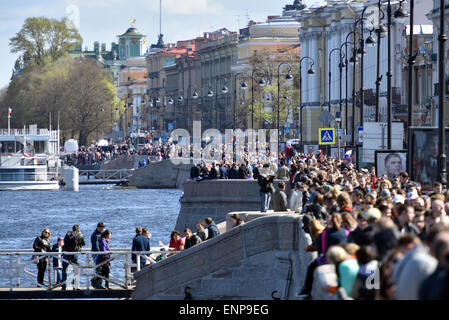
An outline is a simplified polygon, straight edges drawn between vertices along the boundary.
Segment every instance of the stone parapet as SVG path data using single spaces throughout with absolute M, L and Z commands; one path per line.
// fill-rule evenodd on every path
M 304 232 L 302 226 L 301 216 L 292 214 L 273 214 L 257 218 L 211 239 L 150 266 L 134 274 L 137 281 L 136 289 L 133 294 L 133 299 L 185 299 L 185 292 L 189 292 L 194 299 L 272 299 L 272 295 L 284 299 L 295 299 L 303 284 L 308 264 L 312 261 L 314 255 L 304 251 L 304 247 L 312 242 Z
M 249 180 L 233 179 L 223 180 L 219 179 L 217 180 L 204 180 L 199 182 L 190 180 L 186 181 L 183 186 L 184 194 L 180 200 L 181 206 L 175 228 L 178 230 L 183 230 L 188 227 L 195 231 L 196 221 L 203 220 L 207 217 L 211 217 L 217 224 L 226 221 L 226 214 L 230 212 L 245 211 L 251 212 L 260 210 L 260 188 L 256 180 Z M 286 193 L 289 199 L 291 191 L 289 182 L 286 184 Z M 274 184 L 276 190 L 278 181 L 276 180 Z
M 190 172 L 191 164 L 184 164 L 174 165 L 171 160 L 161 160 L 163 161 L 153 162 L 146 166 L 136 169 L 129 181 L 130 186 L 133 186 L 139 188 L 171 189 L 177 188 L 181 188 L 183 184 L 190 176 Z

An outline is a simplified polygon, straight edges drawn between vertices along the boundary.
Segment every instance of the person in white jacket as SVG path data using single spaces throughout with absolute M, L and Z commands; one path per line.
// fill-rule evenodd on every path
M 290 199 L 290 210 L 296 212 L 296 211 L 300 212 L 302 209 L 302 192 L 300 189 L 301 185 L 299 181 L 295 185 L 295 189 L 293 190 L 292 191 Z

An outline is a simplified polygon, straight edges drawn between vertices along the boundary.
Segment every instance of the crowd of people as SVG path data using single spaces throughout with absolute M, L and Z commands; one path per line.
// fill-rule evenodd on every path
M 333 264 L 338 278 L 338 287 L 330 286 L 325 289 L 341 298 L 366 299 L 449 299 L 449 198 L 449 190 L 443 190 L 440 182 L 435 181 L 432 188 L 425 188 L 418 183 L 410 180 L 407 172 L 401 172 L 396 176 L 376 176 L 375 168 L 357 170 L 350 157 L 339 160 L 320 154 L 282 153 L 278 163 L 263 163 L 245 161 L 241 164 L 221 162 L 201 163 L 192 166 L 189 177 L 197 182 L 206 179 L 256 179 L 260 187 L 260 211 L 294 212 L 303 215 L 304 231 L 309 235 L 313 243 L 304 250 L 316 253 L 316 257 L 309 266 L 304 286 L 298 296 L 304 299 L 310 299 L 315 272 L 320 265 Z
M 52 257 L 53 268 L 56 273 L 56 285 L 60 284 L 63 291 L 67 289 L 67 270 L 70 265 L 74 269 L 73 290 L 79 290 L 79 271 L 78 254 L 86 244 L 80 227 L 77 223 L 66 234 L 64 238 L 58 237 L 56 243 L 52 246 L 50 241 L 51 235 L 50 229 L 46 228 L 42 231 L 41 235 L 35 238 L 33 249 L 36 254 L 31 258 L 37 265 L 38 272 L 37 277 L 38 287 L 46 287 L 44 279 L 49 257 L 38 253 L 51 252 L 59 253 Z M 146 227 L 137 227 L 135 236 L 132 241 L 131 260 L 134 265 L 130 270 L 134 272 L 138 270 L 137 263 L 142 269 L 163 259 L 167 256 L 186 250 L 200 243 L 215 237 L 221 233 L 211 217 L 207 217 L 204 221 L 198 221 L 196 225 L 197 232 L 193 233 L 189 228 L 184 229 L 184 239 L 178 230 L 172 230 L 170 237 L 170 243 L 166 245 L 160 241 L 160 251 L 170 251 L 168 255 L 160 253 L 153 260 L 149 254 L 151 250 L 150 241 L 152 235 Z M 105 223 L 100 221 L 91 236 L 91 251 L 96 253 L 91 256 L 96 266 L 95 271 L 96 275 L 90 279 L 92 287 L 96 289 L 110 289 L 109 280 L 111 261 L 115 259 L 111 256 L 109 243 L 112 234 L 111 230 L 105 230 Z M 231 218 L 235 227 L 244 223 L 236 214 Z M 106 283 L 103 287 L 103 279 Z
M 147 155 L 146 164 L 147 164 L 152 160 L 159 161 L 170 158 L 170 153 L 174 147 L 173 143 L 157 144 L 153 144 L 149 142 L 144 145 L 136 148 L 129 137 L 125 141 L 118 143 L 109 142 L 107 146 L 99 145 L 95 141 L 89 146 L 81 146 L 76 152 L 65 155 L 63 160 L 66 164 L 75 166 L 88 165 L 96 165 L 104 163 L 111 160 L 132 155 Z
M 190 178 L 198 182 L 207 179 L 255 179 L 260 187 L 260 211 L 294 212 L 303 215 L 303 229 L 311 238 L 312 244 L 303 249 L 309 252 L 317 252 L 316 257 L 308 267 L 304 286 L 298 295 L 305 299 L 310 299 L 315 271 L 320 266 L 326 264 L 334 265 L 338 280 L 338 287 L 330 286 L 325 290 L 342 298 L 367 299 L 440 299 L 449 297 L 449 202 L 449 190 L 443 190 L 441 183 L 435 181 L 431 190 L 411 180 L 405 171 L 396 176 L 376 176 L 375 168 L 358 170 L 349 158 L 339 160 L 320 154 L 286 153 L 280 153 L 279 161 L 262 163 L 245 160 L 237 164 L 225 160 L 208 164 L 202 162 L 191 167 Z M 197 222 L 195 234 L 188 227 L 184 231 L 184 241 L 179 230 L 172 231 L 169 245 L 160 244 L 165 250 L 177 252 L 184 250 L 215 236 L 219 231 L 210 218 Z M 232 221 L 238 226 L 242 222 L 237 215 Z M 49 244 L 44 241 L 44 232 L 42 242 L 50 250 Z M 43 267 L 38 265 L 41 280 Z M 174 150 L 167 146 L 168 154 Z

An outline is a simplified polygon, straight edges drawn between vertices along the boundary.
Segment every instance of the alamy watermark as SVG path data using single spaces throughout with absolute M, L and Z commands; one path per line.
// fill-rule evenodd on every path
M 170 149 L 170 158 L 173 164 L 189 164 L 192 158 L 195 163 L 202 162 L 223 161 L 240 163 L 244 163 L 245 161 L 263 163 L 270 163 L 277 162 L 278 158 L 278 130 L 276 129 L 258 129 L 247 129 L 246 131 L 239 129 L 225 129 L 224 135 L 220 130 L 212 128 L 205 130 L 201 135 L 201 121 L 193 121 L 193 132 L 192 136 L 186 129 L 176 129 L 171 132 L 170 136 L 170 140 L 176 144 L 176 148 Z

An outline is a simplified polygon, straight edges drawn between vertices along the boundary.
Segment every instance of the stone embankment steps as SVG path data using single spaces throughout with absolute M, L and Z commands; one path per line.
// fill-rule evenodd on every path
M 179 253 L 140 271 L 134 274 L 137 281 L 136 288 L 132 295 L 133 299 L 184 299 L 187 291 L 195 299 L 272 299 L 272 295 L 284 299 L 297 299 L 296 295 L 300 290 L 304 281 L 308 264 L 313 260 L 314 254 L 305 252 L 304 247 L 311 243 L 310 238 L 303 230 L 301 216 L 296 214 L 288 213 L 251 214 L 247 213 L 250 221 L 241 226 L 233 228 L 222 234 L 185 251 Z
M 183 184 L 184 194 L 180 200 L 181 207 L 176 224 L 175 229 L 179 230 L 183 230 L 187 227 L 196 230 L 195 228 L 197 221 L 203 220 L 207 217 L 211 217 L 217 224 L 225 221 L 226 216 L 229 212 L 244 211 L 256 211 L 260 210 L 260 188 L 256 180 L 243 180 L 239 179 L 225 180 L 217 179 L 219 180 L 205 180 L 200 182 L 189 180 Z M 290 195 L 291 192 L 289 183 L 287 183 L 286 195 Z M 278 179 L 273 185 L 277 188 Z

